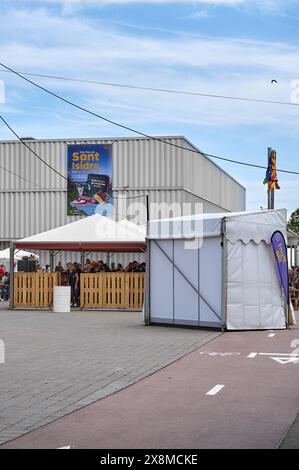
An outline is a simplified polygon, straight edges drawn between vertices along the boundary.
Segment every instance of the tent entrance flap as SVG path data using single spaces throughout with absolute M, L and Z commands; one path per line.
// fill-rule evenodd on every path
M 222 328 L 224 324 L 222 316 L 222 291 L 221 287 L 222 271 L 215 272 L 215 266 L 221 266 L 222 255 L 221 238 L 206 239 L 201 247 L 201 241 L 198 241 L 198 246 L 186 250 L 184 240 L 150 240 L 150 266 L 159 267 L 159 269 L 150 269 L 150 296 L 151 300 L 149 316 L 151 323 L 181 324 L 195 326 Z

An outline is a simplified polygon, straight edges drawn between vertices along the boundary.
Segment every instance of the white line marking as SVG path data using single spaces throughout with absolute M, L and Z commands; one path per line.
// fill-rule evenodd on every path
M 259 353 L 259 355 L 266 356 L 283 356 L 294 357 L 298 357 L 299 359 L 299 354 L 291 353 Z
M 271 338 L 275 336 L 277 334 L 273 333 L 271 333 L 267 336 Z
M 215 386 L 206 393 L 206 395 L 208 395 L 212 396 L 217 394 L 220 390 L 224 388 L 224 385 L 219 384 Z
M 59 449 L 70 449 L 71 448 L 70 444 L 69 446 L 66 446 L 58 448 Z
M 254 352 L 250 353 L 247 357 L 248 358 L 255 358 L 256 357 L 258 353 Z
M 202 354 L 206 354 L 212 356 L 235 356 L 240 355 L 240 352 L 223 352 L 225 353 L 217 352 L 201 351 L 198 353 Z

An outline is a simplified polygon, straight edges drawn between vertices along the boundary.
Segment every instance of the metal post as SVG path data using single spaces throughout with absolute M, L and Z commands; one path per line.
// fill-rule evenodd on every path
M 148 223 L 150 219 L 149 206 L 149 196 L 150 195 L 146 194 L 146 220 Z
M 267 192 L 268 200 L 268 209 L 269 211 L 272 207 L 271 192 L 269 188 L 269 182 L 268 184 L 268 188 Z M 269 159 L 271 158 L 272 148 L 270 147 L 268 147 L 268 151 L 267 168 L 269 164 Z
M 15 246 L 15 242 L 11 241 L 10 244 L 10 305 L 9 303 L 10 309 L 14 309 L 14 258 Z
M 151 276 L 150 269 L 150 248 L 151 240 L 147 239 L 146 240 L 146 271 L 145 275 L 146 277 L 145 294 L 144 307 L 145 311 L 144 320 L 146 325 L 150 325 L 150 274 Z
M 81 252 L 81 268 L 82 270 L 85 264 L 85 252 Z
M 50 272 L 54 272 L 54 251 L 51 250 L 49 251 L 50 255 Z
M 275 190 L 273 187 L 273 190 L 271 192 L 271 210 L 272 208 L 274 211 L 275 206 L 274 208 L 275 203 L 274 205 L 275 194 Z
M 144 309 L 145 313 L 144 318 L 145 324 L 148 325 L 150 324 L 150 274 L 151 276 L 150 269 L 150 246 L 151 242 L 147 237 L 149 233 L 149 196 L 150 195 L 146 194 L 146 218 L 147 222 L 146 226 L 146 271 L 145 275 L 146 277 L 145 294 Z

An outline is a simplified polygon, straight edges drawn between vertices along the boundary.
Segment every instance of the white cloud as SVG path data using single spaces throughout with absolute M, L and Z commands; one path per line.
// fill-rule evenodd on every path
M 209 17 L 210 15 L 209 11 L 207 10 L 198 10 L 193 12 L 187 17 L 194 19 L 204 19 Z
M 290 97 L 290 80 L 297 77 L 299 66 L 299 53 L 297 48 L 281 43 L 268 43 L 180 34 L 160 38 L 147 35 L 125 33 L 99 21 L 88 21 L 79 16 L 70 18 L 59 16 L 44 9 L 29 10 L 11 10 L 2 16 L 2 34 L 0 39 L 3 62 L 21 71 L 39 72 L 48 74 L 140 85 L 216 94 L 288 101 Z M 193 125 L 210 126 L 275 125 L 288 130 L 298 126 L 297 108 L 279 107 L 225 100 L 220 100 L 154 93 L 146 93 L 142 91 L 35 79 L 78 102 L 99 110 L 107 116 L 140 128 L 147 125 Z M 21 89 L 23 97 L 34 89 L 16 78 L 13 82 L 14 88 Z M 2 75 L 7 83 L 8 96 L 15 104 L 19 100 L 11 98 L 11 77 Z M 271 78 L 278 78 L 279 83 L 274 88 L 271 84 Z M 15 30 L 11 34 L 12 23 Z M 39 94 L 34 94 L 38 100 Z
M 62 3 L 69 4 L 73 3 L 84 4 L 99 4 L 103 5 L 120 4 L 131 4 L 135 3 L 152 4 L 172 3 L 173 4 L 200 4 L 221 5 L 230 6 L 239 5 L 250 1 L 252 0 L 33 0 L 37 3 Z

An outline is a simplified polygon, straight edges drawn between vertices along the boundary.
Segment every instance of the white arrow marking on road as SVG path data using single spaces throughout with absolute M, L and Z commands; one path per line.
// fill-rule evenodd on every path
M 66 446 L 58 448 L 59 449 L 70 449 L 71 448 L 70 444 L 69 446 Z
M 272 333 L 267 336 L 271 338 L 273 337 L 277 334 L 274 333 Z
M 299 358 L 294 358 L 280 357 L 272 357 L 270 358 L 277 362 L 281 364 L 295 363 L 299 363 Z
M 224 388 L 224 385 L 219 384 L 215 386 L 206 393 L 206 395 L 212 396 L 217 394 L 220 390 Z
M 289 353 L 259 353 L 259 355 L 264 356 L 268 356 L 273 360 L 281 364 L 282 364 L 295 363 L 293 364 L 299 363 L 299 354 Z

